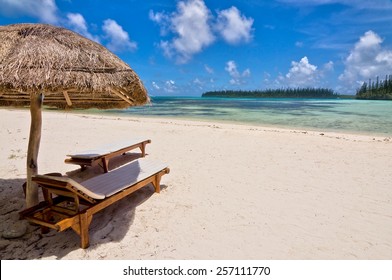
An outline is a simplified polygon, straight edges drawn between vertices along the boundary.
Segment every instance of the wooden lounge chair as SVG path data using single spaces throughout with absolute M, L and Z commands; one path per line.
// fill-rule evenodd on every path
M 89 245 L 89 226 L 92 220 L 94 214 L 152 182 L 156 193 L 160 193 L 160 181 L 162 176 L 169 173 L 170 171 L 166 164 L 160 163 L 147 158 L 141 158 L 118 168 L 79 183 L 70 178 L 44 175 L 37 175 L 33 177 L 33 181 L 37 182 L 42 188 L 44 196 L 44 200 L 37 205 L 20 212 L 21 217 L 26 219 L 41 226 L 43 233 L 48 232 L 49 229 L 54 229 L 58 231 L 63 231 L 68 228 L 72 228 L 81 238 L 81 248 L 87 248 Z
M 76 164 L 81 166 L 82 170 L 88 166 L 93 166 L 97 164 L 101 163 L 104 170 L 104 172 L 108 172 L 109 167 L 108 167 L 110 159 L 118 156 L 136 148 L 140 148 L 142 157 L 146 156 L 145 155 L 145 148 L 148 143 L 151 143 L 151 140 L 132 139 L 125 142 L 113 143 L 93 150 L 89 150 L 67 155 L 70 158 L 65 159 L 65 163 L 72 164 Z

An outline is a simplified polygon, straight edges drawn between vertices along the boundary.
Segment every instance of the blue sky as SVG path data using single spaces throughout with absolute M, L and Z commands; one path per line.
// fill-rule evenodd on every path
M 353 94 L 363 81 L 392 74 L 392 0 L 269 0 L 224 1 L 212 0 L 143 0 L 0 0 L 0 25 L 27 22 L 40 22 L 66 27 L 102 44 L 118 55 L 138 73 L 151 96 L 200 96 L 203 92 L 212 90 L 235 89 L 252 90 L 256 89 L 298 87 L 329 87 L 342 94 Z

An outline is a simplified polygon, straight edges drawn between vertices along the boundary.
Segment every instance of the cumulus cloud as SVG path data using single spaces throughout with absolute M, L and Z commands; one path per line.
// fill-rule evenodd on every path
M 137 43 L 130 40 L 129 34 L 115 21 L 111 19 L 106 19 L 103 23 L 102 28 L 103 32 L 103 36 L 98 36 L 93 34 L 89 32 L 87 23 L 85 19 L 82 14 L 76 13 L 67 13 L 67 20 L 66 24 L 73 30 L 90 39 L 100 43 L 106 44 L 107 48 L 114 52 L 123 51 L 133 51 L 137 49 Z
M 200 78 L 195 78 L 192 83 L 192 87 L 195 88 L 195 87 L 199 89 L 200 90 L 202 90 L 204 87 L 204 82 L 199 79 Z
M 235 7 L 225 10 L 217 11 L 217 18 L 215 19 L 203 0 L 187 0 L 183 1 L 179 1 L 175 12 L 170 13 L 149 11 L 149 18 L 160 26 L 160 32 L 161 36 L 166 36 L 173 35 L 173 38 L 169 40 L 162 40 L 159 45 L 166 57 L 175 58 L 178 63 L 187 63 L 193 56 L 212 44 L 216 40 L 217 36 L 221 36 L 227 42 L 231 44 L 237 44 L 243 42 L 249 42 L 252 38 L 252 31 L 253 19 L 241 15 L 240 11 Z
M 285 75 L 281 74 L 272 82 L 274 86 L 281 87 L 325 87 L 327 75 L 334 71 L 334 64 L 331 60 L 320 67 L 315 65 L 311 64 L 307 56 L 305 56 L 299 61 L 291 61 L 291 67 Z M 264 83 L 269 84 L 271 83 L 269 73 L 264 73 Z
M 333 71 L 334 69 L 334 63 L 331 61 L 327 62 L 329 63 L 324 64 L 323 69 L 324 67 L 324 71 Z
M 159 81 L 151 81 L 151 83 L 150 90 L 158 94 L 164 93 L 164 94 L 177 92 L 178 91 L 178 87 L 175 81 L 170 79 L 171 80 Z
M 149 19 L 159 24 L 160 28 L 160 35 L 162 36 L 166 36 L 170 31 L 171 20 L 169 16 L 169 15 L 164 12 L 160 12 L 154 13 L 154 11 L 150 10 L 149 13 Z
M 97 36 L 92 35 L 88 30 L 87 24 L 84 18 L 81 14 L 77 13 L 68 13 L 67 15 L 68 25 L 76 32 L 88 38 L 97 42 L 100 42 L 99 37 Z
M 39 19 L 41 22 L 54 24 L 58 23 L 59 19 L 57 15 L 57 11 L 58 9 L 56 5 L 55 0 L 26 0 L 22 1 L 18 0 L 0 0 L 0 14 L 7 16 L 22 15 L 27 16 L 31 16 Z
M 152 87 L 157 90 L 160 90 L 160 88 L 154 80 L 152 83 Z
M 166 34 L 169 30 L 175 34 L 173 39 L 170 41 L 161 41 L 160 46 L 163 49 L 165 56 L 170 57 L 176 56 L 177 63 L 184 63 L 190 60 L 193 55 L 201 51 L 205 47 L 211 44 L 215 38 L 209 26 L 210 13 L 203 0 L 190 0 L 186 2 L 182 1 L 178 2 L 176 11 L 170 14 L 170 16 L 164 13 L 155 13 L 150 10 L 150 19 L 161 25 L 161 34 Z
M 105 34 L 105 36 L 109 41 L 107 44 L 107 46 L 110 50 L 115 51 L 119 51 L 128 50 L 133 51 L 137 49 L 137 43 L 130 40 L 129 35 L 116 21 L 111 19 L 106 19 L 103 24 L 102 28 Z
M 175 81 L 171 80 L 167 80 L 164 85 L 164 91 L 170 93 L 171 93 L 175 92 L 177 88 L 176 85 Z
M 27 16 L 36 18 L 41 22 L 65 26 L 71 29 L 85 37 L 98 42 L 106 41 L 106 46 L 113 51 L 120 51 L 127 50 L 134 51 L 137 47 L 137 43 L 130 40 L 129 35 L 117 22 L 111 19 L 104 20 L 102 27 L 104 34 L 103 36 L 93 35 L 88 29 L 88 25 L 82 14 L 78 13 L 69 13 L 64 16 L 58 15 L 58 10 L 55 0 L 0 0 L 0 15 L 9 16 Z
M 121 51 L 133 51 L 137 49 L 137 44 L 129 39 L 129 35 L 117 22 L 111 19 L 106 19 L 103 23 L 102 28 L 103 32 L 103 36 L 94 35 L 88 31 L 88 25 L 85 19 L 82 14 L 76 13 L 68 13 L 67 16 L 66 25 L 73 30 L 86 37 L 97 42 L 105 44 L 106 43 L 107 48 L 114 52 Z
M 162 12 L 153 13 L 155 12 L 151 10 L 149 12 L 149 19 L 158 23 L 162 23 L 168 21 L 168 18 L 166 14 Z
M 330 61 L 326 63 L 321 67 L 319 67 L 310 63 L 308 58 L 305 56 L 299 61 L 291 61 L 291 67 L 288 72 L 284 75 L 280 74 L 277 79 L 273 81 L 273 85 L 280 87 L 315 87 L 324 86 L 325 81 L 324 81 L 327 74 L 334 71 L 334 62 Z M 269 84 L 269 76 L 264 78 L 264 82 Z
M 292 87 L 297 87 L 310 86 L 314 85 L 318 77 L 317 66 L 311 64 L 306 56 L 299 61 L 300 62 L 292 61 L 291 63 L 291 67 L 289 71 L 285 76 L 286 82 L 287 83 Z
M 225 70 L 228 72 L 231 78 L 230 80 L 230 84 L 234 85 L 238 85 L 245 84 L 246 82 L 245 78 L 250 76 L 251 73 L 249 69 L 244 70 L 242 73 L 239 72 L 236 65 L 235 61 L 231 60 L 226 63 L 226 65 Z
M 356 88 L 359 85 L 365 80 L 378 76 L 382 77 L 392 72 L 392 50 L 383 48 L 382 46 L 383 40 L 378 34 L 372 31 L 367 31 L 359 40 L 349 54 L 345 61 L 345 70 L 338 78 L 346 85 L 351 85 Z
M 252 32 L 253 18 L 247 18 L 241 14 L 237 8 L 233 6 L 231 8 L 224 10 L 218 12 L 217 24 L 216 28 L 221 35 L 225 41 L 231 44 L 237 44 L 243 42 L 247 42 L 251 41 L 252 37 Z
M 390 0 L 378 0 L 374 1 L 362 0 L 278 0 L 278 2 L 281 2 L 286 4 L 290 4 L 298 6 L 315 6 L 333 4 L 341 4 L 353 7 L 359 9 L 384 10 L 382 9 L 392 9 L 392 4 Z

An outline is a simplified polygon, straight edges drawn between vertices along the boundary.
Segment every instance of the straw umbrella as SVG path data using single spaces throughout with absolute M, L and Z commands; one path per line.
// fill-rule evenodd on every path
M 42 105 L 64 109 L 69 108 L 97 108 L 101 109 L 118 108 L 125 108 L 130 106 L 147 104 L 149 100 L 146 90 L 137 74 L 124 62 L 101 45 L 67 29 L 44 24 L 15 24 L 6 26 L 0 26 L 0 106 L 14 106 L 21 107 L 30 106 L 31 120 L 30 135 L 27 156 L 27 173 L 26 206 L 30 207 L 38 203 L 38 188 L 31 180 L 32 175 L 37 174 L 38 170 L 37 160 L 41 134 L 42 118 Z

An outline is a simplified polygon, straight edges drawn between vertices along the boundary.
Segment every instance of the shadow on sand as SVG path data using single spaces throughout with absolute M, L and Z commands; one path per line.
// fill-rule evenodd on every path
M 28 259 L 26 260 L 45 258 L 56 259 L 60 259 L 75 250 L 80 250 L 80 238 L 72 229 L 68 229 L 63 232 L 57 232 L 53 230 L 46 234 L 42 234 L 39 226 L 33 225 L 26 222 L 27 228 L 27 232 L 22 237 L 14 239 L 6 239 L 1 236 L 0 243 L 0 259 Z M 106 208 L 94 215 L 89 228 L 90 240 L 90 247 L 85 250 L 93 249 L 105 243 L 114 242 L 119 242 L 128 234 L 132 234 L 132 226 L 135 216 L 136 208 L 150 198 L 154 193 L 154 187 L 150 184 L 127 197 Z M 23 179 L 0 179 L 0 199 L 1 203 L 0 210 L 0 234 L 16 223 L 22 223 L 19 220 L 19 213 L 24 207 Z M 82 171 L 79 169 L 68 172 L 67 175 L 78 181 L 82 181 L 102 173 L 102 169 L 99 165 Z M 124 155 L 111 161 L 109 168 L 113 169 L 134 159 L 140 157 L 140 154 L 133 153 Z M 165 189 L 166 185 L 161 185 L 161 189 Z

